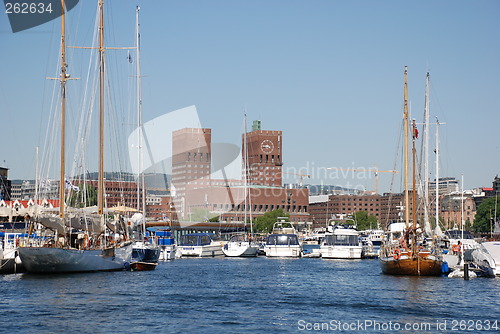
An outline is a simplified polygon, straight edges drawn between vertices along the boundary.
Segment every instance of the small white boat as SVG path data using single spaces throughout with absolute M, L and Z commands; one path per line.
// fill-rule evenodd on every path
M 373 246 L 377 247 L 381 246 L 382 242 L 384 238 L 384 231 L 382 230 L 367 230 L 367 236 L 368 240 L 372 243 Z
M 338 259 L 360 259 L 362 254 L 362 246 L 359 237 L 359 232 L 355 229 L 336 226 L 331 234 L 327 234 L 323 239 L 320 248 L 321 255 L 323 258 Z
M 482 246 L 481 248 L 489 254 L 494 263 L 489 264 L 493 268 L 493 273 L 496 277 L 500 276 L 500 242 L 498 241 L 492 241 L 490 242 L 485 242 L 481 244 Z
M 259 245 L 258 245 L 247 238 L 246 235 L 240 234 L 238 235 L 233 235 L 230 239 L 224 246 L 222 250 L 225 256 L 230 257 L 256 257 L 259 250 Z
M 27 235 L 20 233 L 8 233 L 0 232 L 0 274 L 20 273 L 25 271 L 24 267 L 20 258 L 18 254 L 18 250 L 19 238 Z
M 155 236 L 160 247 L 161 251 L 160 256 L 160 260 L 165 260 L 163 261 L 171 260 L 175 259 L 176 250 L 177 248 L 174 237 L 172 235 L 172 231 L 170 227 L 158 230 L 155 232 Z
M 463 267 L 456 269 L 450 273 L 448 275 L 449 278 L 464 278 L 465 276 L 465 271 Z M 476 278 L 477 276 L 477 274 L 473 271 L 469 270 L 468 273 L 468 277 L 471 278 Z
M 181 257 L 208 257 L 221 256 L 223 255 L 222 248 L 224 244 L 215 234 L 211 233 L 192 233 L 190 234 L 182 235 L 181 238 L 179 245 L 178 243 L 177 251 Z
M 298 257 L 302 256 L 302 246 L 299 242 L 299 240 L 295 229 L 291 223 L 285 222 L 283 220 L 274 224 L 272 234 L 268 236 L 264 249 L 265 253 L 267 257 Z

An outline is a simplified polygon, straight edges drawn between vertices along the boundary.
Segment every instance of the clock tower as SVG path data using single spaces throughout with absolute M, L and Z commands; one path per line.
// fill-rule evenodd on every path
M 259 125 L 258 129 L 254 127 L 252 131 L 243 136 L 242 154 L 243 158 L 243 174 L 247 176 L 248 184 L 282 187 L 282 131 L 265 130 L 261 130 Z M 247 150 L 248 162 L 245 164 L 245 150 Z

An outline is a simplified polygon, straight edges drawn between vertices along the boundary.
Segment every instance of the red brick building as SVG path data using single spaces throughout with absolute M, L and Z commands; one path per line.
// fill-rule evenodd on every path
M 246 174 L 249 184 L 282 187 L 282 131 L 268 131 L 259 129 L 248 133 L 244 136 L 242 141 L 243 153 L 245 149 L 245 137 L 248 145 L 248 170 L 244 168 L 244 174 Z
M 349 215 L 359 211 L 365 211 L 370 215 L 374 215 L 380 222 L 381 199 L 381 195 L 320 195 L 318 196 L 311 196 L 309 207 L 310 216 L 313 223 L 313 227 L 323 227 L 327 225 L 329 220 L 335 216 L 341 214 Z
M 248 155 L 248 163 L 243 157 L 242 179 L 211 179 L 210 173 L 211 155 L 211 129 L 182 129 L 173 133 L 172 181 L 175 194 L 173 201 L 179 220 L 189 222 L 203 221 L 216 217 L 222 222 L 230 223 L 244 220 L 245 212 L 253 217 L 278 209 L 282 209 L 291 214 L 291 220 L 297 222 L 304 222 L 308 220 L 308 189 L 286 189 L 282 187 L 282 132 L 265 130 L 258 128 L 242 136 L 242 156 L 245 157 L 245 150 Z M 245 176 L 247 180 L 247 196 L 245 196 Z

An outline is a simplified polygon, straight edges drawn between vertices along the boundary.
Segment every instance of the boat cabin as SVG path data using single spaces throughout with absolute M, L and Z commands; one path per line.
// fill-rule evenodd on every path
M 180 239 L 179 247 L 180 246 L 202 246 L 209 245 L 214 241 L 219 241 L 219 238 L 213 233 L 192 233 L 190 234 L 182 235 Z
M 285 246 L 294 245 L 300 245 L 299 242 L 298 236 L 295 234 L 272 234 L 267 238 L 266 243 L 266 245 L 275 245 L 279 246 L 281 245 Z

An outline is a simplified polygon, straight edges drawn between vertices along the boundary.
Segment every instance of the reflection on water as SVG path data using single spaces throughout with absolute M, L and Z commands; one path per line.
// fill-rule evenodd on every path
M 298 331 L 299 321 L 310 323 L 337 321 L 345 322 L 363 320 L 407 323 L 426 322 L 434 324 L 438 321 L 457 319 L 491 320 L 500 313 L 499 303 L 500 279 L 476 279 L 469 281 L 445 278 L 394 277 L 381 274 L 377 260 L 326 260 L 310 258 L 294 259 L 271 259 L 263 257 L 245 259 L 219 258 L 177 260 L 160 264 L 154 272 L 125 272 L 38 276 L 26 274 L 0 276 L 1 297 L 0 302 L 0 314 L 6 331 L 34 331 L 45 333 L 81 331 L 83 323 L 87 332 L 204 332 L 281 332 Z

